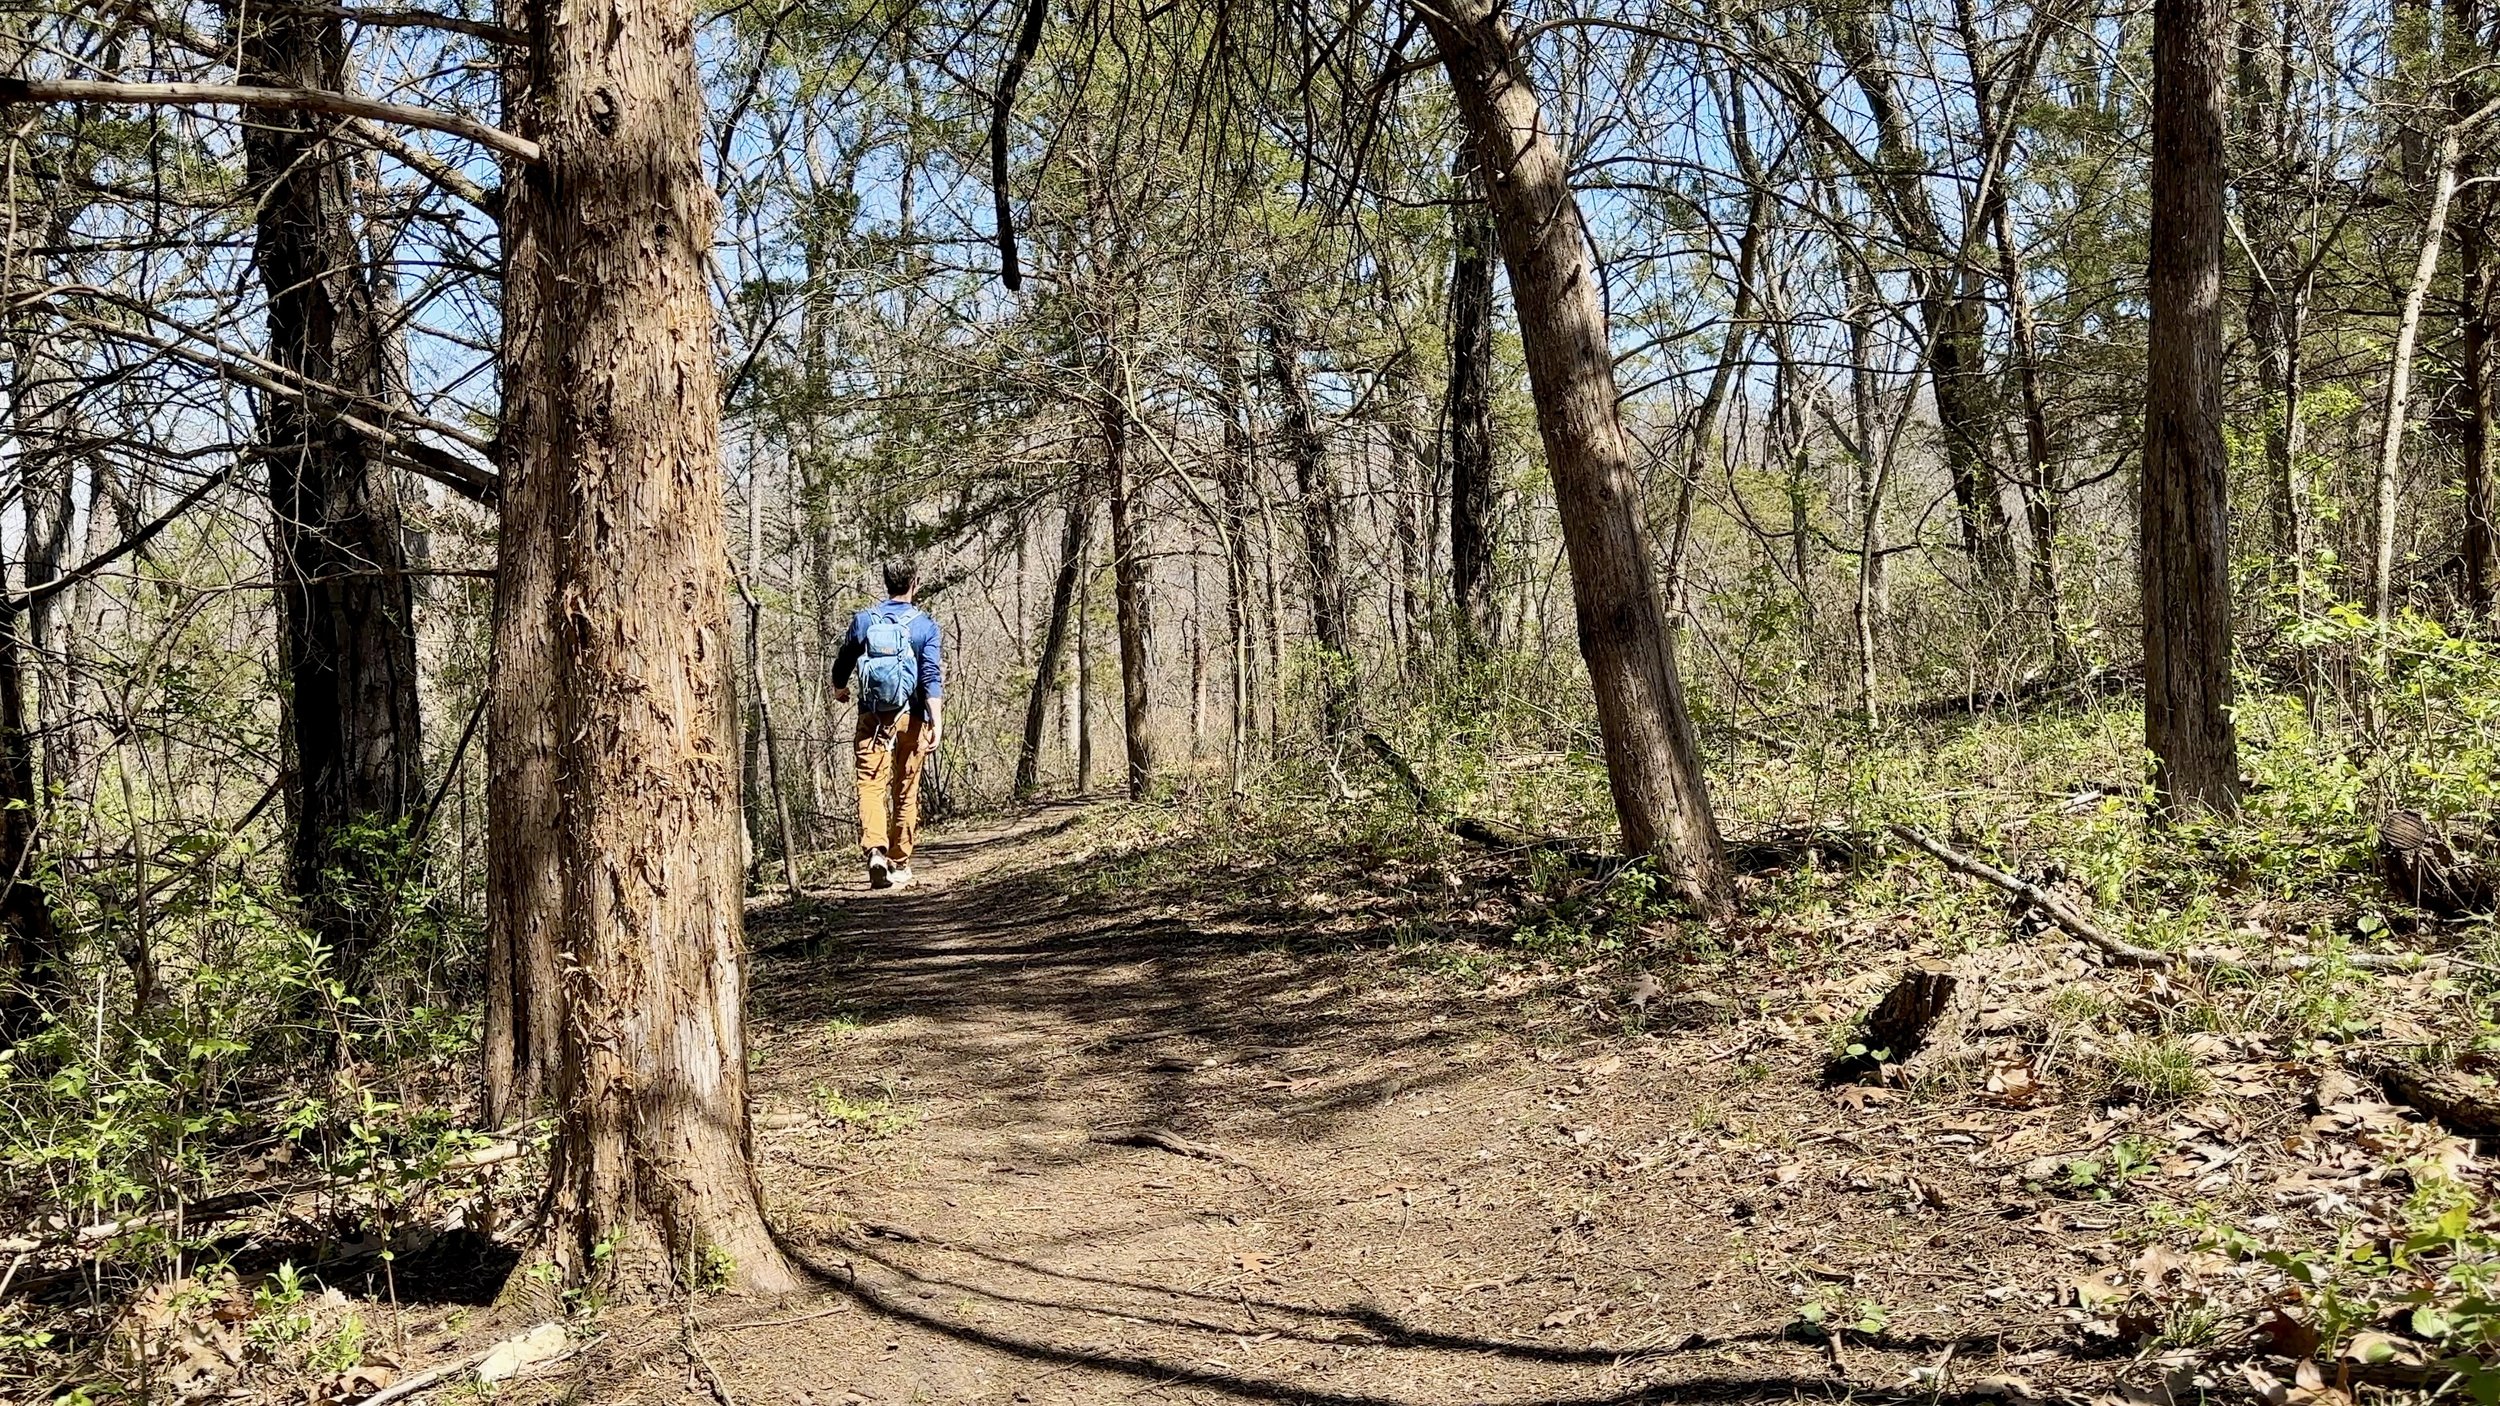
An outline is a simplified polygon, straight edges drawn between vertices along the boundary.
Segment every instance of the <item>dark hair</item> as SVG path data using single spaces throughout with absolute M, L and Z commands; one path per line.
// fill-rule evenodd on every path
M 916 562 L 908 558 L 895 558 L 885 562 L 882 567 L 884 582 L 888 595 L 898 597 L 915 589 L 919 581 L 919 571 Z

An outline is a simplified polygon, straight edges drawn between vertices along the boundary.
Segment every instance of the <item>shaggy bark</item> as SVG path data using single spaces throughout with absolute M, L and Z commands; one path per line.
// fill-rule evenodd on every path
M 563 879 L 564 1053 L 544 1252 L 567 1280 L 605 1279 L 619 1293 L 688 1288 L 723 1279 L 750 1292 L 787 1292 L 800 1282 L 767 1230 L 751 1162 L 744 1030 L 745 959 L 713 312 L 704 273 L 716 206 L 698 154 L 704 107 L 693 53 L 693 0 L 542 0 L 532 6 L 533 44 L 542 67 L 546 266 L 544 363 L 552 462 L 562 471 L 554 561 L 556 718 L 565 797 L 558 833 Z
M 554 552 L 562 489 L 548 454 L 549 406 L 541 356 L 550 287 L 543 227 L 546 191 L 531 171 L 517 163 L 507 170 L 499 216 L 504 260 L 499 365 L 502 371 L 497 562 L 491 626 L 494 657 L 487 724 L 488 971 L 483 1043 L 486 1119 L 498 1127 L 538 1103 L 553 1086 L 559 1051 L 558 929 L 562 915 L 556 715 L 549 705 L 554 687 Z M 506 125 L 529 134 L 538 130 L 528 78 L 517 66 L 507 77 Z

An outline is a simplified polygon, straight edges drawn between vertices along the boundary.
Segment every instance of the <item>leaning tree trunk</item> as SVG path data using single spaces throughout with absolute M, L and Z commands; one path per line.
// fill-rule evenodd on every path
M 1147 611 L 1148 561 L 1143 525 L 1134 502 L 1135 485 L 1128 460 L 1129 388 L 1125 360 L 1117 347 L 1105 346 L 1100 417 L 1110 528 L 1115 611 L 1121 669 L 1127 792 L 1131 800 L 1143 800 L 1151 788 L 1155 765 L 1152 750 Z
M 287 715 L 293 750 L 291 876 L 312 928 L 330 949 L 334 973 L 355 993 L 364 987 L 364 967 L 393 907 L 382 894 L 399 869 L 397 830 L 423 798 L 412 596 L 396 484 L 379 449 L 349 423 L 350 414 L 386 402 L 389 392 L 386 343 L 353 221 L 351 170 L 344 150 L 327 139 L 335 119 L 272 108 L 243 125 L 246 169 L 258 214 L 254 260 L 266 291 L 269 354 L 307 394 L 265 398 L 261 444 L 275 526 L 282 657 L 289 685 Z M 345 55 L 339 14 L 282 5 L 243 13 L 237 47 L 239 74 L 247 85 L 336 88 Z
M 1607 322 L 1565 161 L 1549 130 L 1510 28 L 1488 0 L 1454 0 L 1416 12 L 1437 45 L 1482 170 L 1518 313 L 1534 402 L 1554 484 L 1571 572 L 1581 651 L 1590 670 L 1612 791 L 1627 853 L 1658 855 L 1680 894 L 1699 911 L 1715 918 L 1733 907 L 1728 866 L 1698 759 L 1667 619 L 1641 520 L 1640 487 L 1620 415 Z
M 1494 478 L 1491 401 L 1495 239 L 1489 207 L 1484 202 L 1473 162 L 1463 157 L 1459 163 L 1466 188 L 1452 208 L 1454 254 L 1450 298 L 1450 361 L 1446 394 L 1451 492 L 1451 578 L 1457 624 L 1467 650 L 1481 652 L 1491 641 L 1494 617 L 1492 590 L 1496 536 L 1497 485 Z
M 694 0 L 538 0 L 531 35 L 544 74 L 543 158 L 533 196 L 547 199 L 541 281 L 552 462 L 565 477 L 556 498 L 554 707 L 565 802 L 557 834 L 564 878 L 562 1074 L 543 1252 L 564 1278 L 634 1294 L 724 1280 L 753 1292 L 786 1292 L 800 1282 L 766 1227 L 751 1157 L 743 1016 L 745 960 L 713 311 L 704 274 L 716 207 L 698 155 L 704 108 L 693 45 Z
M 2140 559 L 2146 686 L 2146 737 L 2166 813 L 2235 811 L 2239 790 L 2232 715 L 2232 624 L 2227 529 L 2227 463 L 2222 434 L 2223 356 L 2221 310 L 2224 232 L 2223 85 L 2227 0 L 2157 0 L 2154 13 L 2154 70 L 2149 281 L 2151 320 L 2147 374 L 2146 445 L 2140 503 Z
M 562 920 L 563 892 L 558 830 L 557 720 L 550 701 L 554 686 L 554 556 L 563 489 L 549 455 L 550 408 L 541 352 L 547 311 L 542 301 L 543 197 L 524 168 L 508 167 L 498 214 L 503 251 L 497 565 L 492 611 L 493 669 L 489 685 L 487 780 L 488 879 L 487 889 L 488 962 L 484 1030 L 485 1112 L 490 1125 L 500 1125 L 536 1104 L 554 1086 L 559 1055 L 560 971 L 556 936 Z M 515 71 L 507 80 L 505 124 L 527 136 L 539 129 L 526 76 Z
M 1354 726 L 1355 701 L 1351 609 L 1343 568 L 1341 511 L 1337 489 L 1300 361 L 1300 344 L 1279 315 L 1267 324 L 1273 370 L 1282 399 L 1285 437 L 1296 474 L 1312 600 L 1312 627 L 1320 652 L 1323 732 L 1330 739 L 1343 738 Z
M 1054 579 L 1049 614 L 1029 696 L 1014 778 L 1013 796 L 1020 801 L 1030 800 L 1038 790 L 1040 757 L 1048 700 L 1056 687 L 1066 646 L 1070 615 L 1083 565 L 1090 513 L 1082 478 L 1071 489 L 1063 523 L 1060 564 Z

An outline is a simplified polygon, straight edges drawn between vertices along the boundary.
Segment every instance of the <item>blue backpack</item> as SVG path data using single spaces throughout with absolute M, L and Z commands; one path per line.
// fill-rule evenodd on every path
M 910 636 L 910 625 L 918 618 L 916 608 L 899 616 L 869 613 L 863 654 L 858 666 L 860 707 L 863 712 L 879 715 L 898 713 L 911 706 L 918 691 L 918 661 Z

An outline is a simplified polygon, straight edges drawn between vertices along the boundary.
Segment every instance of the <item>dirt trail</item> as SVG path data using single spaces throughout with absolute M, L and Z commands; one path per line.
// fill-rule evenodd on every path
M 829 1286 L 820 1300 L 770 1308 L 728 1300 L 704 1305 L 695 1331 L 716 1392 L 674 1334 L 619 1335 L 586 1384 L 593 1399 L 875 1402 L 1289 1401 L 1323 1403 L 1566 1403 L 1965 1390 L 2065 1355 L 2054 1300 L 2079 1259 L 2017 1199 L 1945 1112 L 1852 1108 L 1815 1083 L 1819 1050 L 1712 1019 L 1639 1035 L 1534 1021 L 1517 1001 L 1418 972 L 1359 920 L 1325 936 L 1310 912 L 1237 912 L 1147 883 L 1101 893 L 1086 814 L 1067 807 L 931 843 L 912 891 L 845 893 L 754 913 L 759 1153 L 773 1216 Z M 1876 1305 L 1882 1328 L 1839 1345 L 1797 1328 L 1808 1298 L 1847 1318 Z

